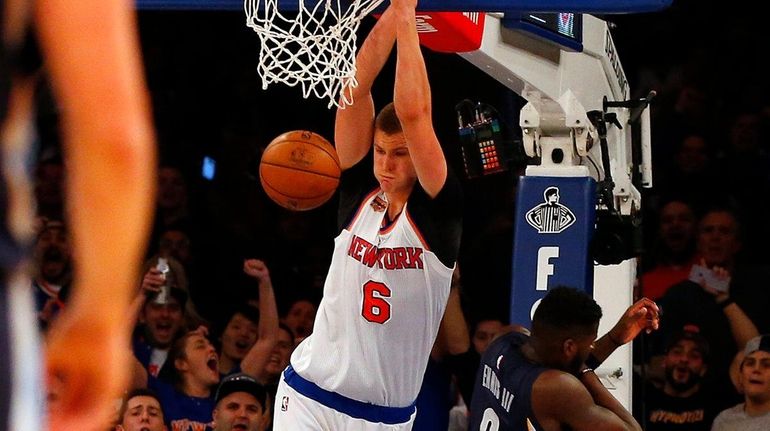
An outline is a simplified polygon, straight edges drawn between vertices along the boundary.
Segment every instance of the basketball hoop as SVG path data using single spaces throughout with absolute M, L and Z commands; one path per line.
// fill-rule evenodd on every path
M 279 9 L 279 0 L 243 0 L 247 19 L 247 25 L 256 32 L 261 42 L 258 69 L 265 90 L 271 84 L 277 82 L 292 86 L 300 85 L 305 98 L 311 96 L 329 99 L 328 107 L 335 105 L 342 108 L 353 103 L 351 90 L 358 85 L 355 79 L 356 68 L 355 64 L 357 33 L 361 20 L 384 0 L 299 0 L 296 15 L 285 16 Z

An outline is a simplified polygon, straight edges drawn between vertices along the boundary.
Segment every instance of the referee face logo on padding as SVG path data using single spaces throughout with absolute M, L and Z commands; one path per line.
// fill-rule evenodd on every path
M 543 192 L 544 202 L 535 206 L 525 214 L 525 218 L 528 224 L 534 228 L 540 233 L 549 234 L 556 234 L 565 230 L 576 221 L 576 217 L 572 211 L 566 206 L 559 203 L 559 189 L 555 186 L 550 186 Z

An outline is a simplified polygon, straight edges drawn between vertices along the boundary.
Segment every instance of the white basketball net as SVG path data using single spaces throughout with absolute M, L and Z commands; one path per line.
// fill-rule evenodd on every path
M 247 19 L 247 25 L 257 33 L 261 42 L 258 69 L 265 90 L 270 83 L 279 82 L 291 86 L 301 85 L 305 99 L 311 94 L 319 98 L 329 98 L 328 108 L 334 105 L 342 108 L 352 103 L 352 89 L 358 85 L 355 79 L 356 33 L 362 19 L 384 0 L 308 0 L 307 7 L 304 0 L 292 0 L 298 2 L 297 12 L 286 17 L 279 10 L 279 0 L 243 0 Z

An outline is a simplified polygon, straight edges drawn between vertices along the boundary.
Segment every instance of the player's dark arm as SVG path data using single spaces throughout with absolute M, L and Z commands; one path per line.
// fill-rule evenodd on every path
M 374 26 L 363 43 L 356 57 L 356 73 L 355 78 L 358 85 L 351 89 L 353 104 L 337 110 L 335 124 L 335 146 L 339 157 L 341 169 L 345 170 L 362 160 L 372 146 L 374 127 L 375 108 L 371 93 L 372 85 L 388 58 L 393 48 L 395 40 L 395 31 L 392 13 L 388 8 Z
M 647 298 L 642 298 L 633 304 L 627 309 L 613 328 L 606 334 L 595 342 L 592 354 L 596 362 L 589 365 L 595 367 L 602 362 L 619 347 L 631 341 L 643 331 L 650 331 L 657 330 L 659 325 L 659 308 L 655 302 Z
M 633 417 L 609 392 L 601 383 L 596 375 L 592 372 L 588 372 L 582 375 L 580 380 L 574 376 L 557 370 L 550 370 L 545 372 L 536 380 L 532 390 L 532 407 L 536 418 L 546 431 L 564 429 L 563 424 L 575 431 L 641 431 L 641 428 Z

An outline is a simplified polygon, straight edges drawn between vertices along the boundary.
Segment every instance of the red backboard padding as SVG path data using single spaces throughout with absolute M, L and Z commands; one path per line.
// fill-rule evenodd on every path
M 485 14 L 481 12 L 418 12 L 416 17 L 419 36 L 422 44 L 431 50 L 439 52 L 456 53 L 474 51 L 480 47 L 484 28 Z

